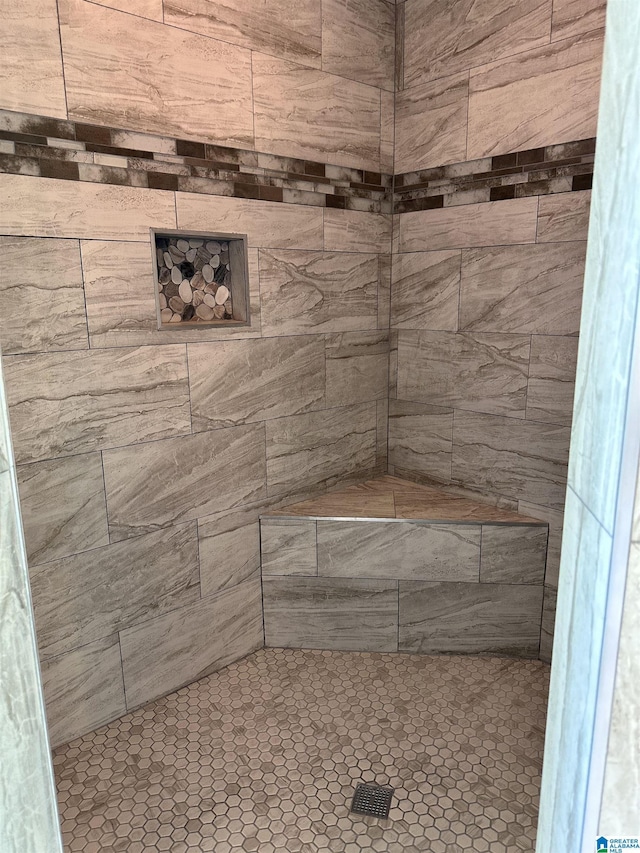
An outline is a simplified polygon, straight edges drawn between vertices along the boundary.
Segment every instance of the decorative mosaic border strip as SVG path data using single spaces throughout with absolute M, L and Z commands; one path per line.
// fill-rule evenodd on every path
M 394 179 L 393 212 L 397 213 L 516 198 L 590 189 L 592 184 L 596 139 L 589 139 L 559 144 L 397 175 Z
M 0 110 L 0 172 L 70 180 L 96 182 L 174 191 L 209 194 L 370 212 L 391 213 L 392 175 L 227 147 Z

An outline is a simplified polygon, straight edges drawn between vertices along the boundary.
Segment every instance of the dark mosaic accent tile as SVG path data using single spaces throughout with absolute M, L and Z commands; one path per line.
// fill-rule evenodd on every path
M 572 166 L 560 167 L 556 170 L 559 177 L 560 176 L 567 176 L 592 175 L 594 168 L 594 163 L 580 163 Z
M 0 154 L 0 172 L 10 174 L 19 174 L 33 176 L 40 176 L 40 166 L 39 161 L 33 158 L 29 158 L 17 156 L 10 154 Z
M 79 167 L 77 163 L 58 160 L 43 159 L 40 163 L 40 173 L 42 177 L 46 177 L 67 180 L 79 181 Z
M 262 200 L 277 202 L 283 202 L 283 190 L 281 187 L 260 185 L 259 190 L 259 198 Z
M 506 200 L 515 198 L 515 185 L 506 185 L 508 186 L 493 187 L 490 191 L 490 201 Z
M 347 199 L 343 196 L 333 195 L 327 195 L 326 200 L 326 208 L 343 209 L 341 210 L 347 209 L 346 203 Z
M 444 208 L 444 195 L 438 195 L 424 198 L 409 200 L 399 203 L 396 207 L 395 212 L 399 213 L 420 210 L 426 210 Z
M 177 191 L 178 189 L 178 175 L 173 174 L 148 172 L 147 179 L 149 188 L 154 189 Z
M 236 182 L 233 187 L 233 194 L 235 198 L 256 199 L 260 199 L 260 194 L 259 187 L 254 184 Z
M 26 134 L 24 133 L 15 133 L 11 131 L 6 131 L 0 130 L 0 139 L 36 145 L 47 146 L 47 138 L 43 136 Z
M 176 152 L 178 156 L 206 159 L 206 148 L 205 143 L 182 140 L 176 140 Z
M 71 140 L 75 139 L 75 124 L 70 121 L 48 117 L 44 117 L 18 113 L 6 110 L 0 110 L 0 130 L 17 132 L 31 136 L 40 136 Z
M 516 185 L 516 198 L 521 198 L 542 195 L 559 192 L 567 192 L 571 190 L 572 177 L 564 177 L 544 181 L 530 182 Z
M 589 174 L 581 175 L 577 175 L 573 177 L 572 181 L 572 185 L 571 189 L 574 191 L 584 190 L 588 190 L 592 189 L 593 179 L 593 174 L 591 173 Z
M 17 155 L 35 158 L 39 160 L 65 160 L 77 162 L 93 162 L 93 154 L 84 150 L 78 150 L 74 148 L 55 148 L 47 146 L 26 144 L 27 143 L 15 143 L 15 152 Z
M 205 145 L 205 159 L 221 162 L 227 164 L 239 165 L 254 167 L 258 167 L 258 153 L 253 151 L 248 151 L 240 149 L 235 149 L 207 143 Z M 225 168 L 230 168 L 226 164 Z
M 545 148 L 538 148 L 517 152 L 517 161 L 518 165 L 525 165 L 543 162 L 545 159 Z
M 365 183 L 356 183 L 352 182 L 349 187 L 354 190 L 380 194 L 381 193 L 385 192 L 385 189 L 379 185 L 375 184 Z
M 316 176 L 325 177 L 325 164 L 311 161 L 305 161 L 304 166 L 305 170 L 305 174 Z
M 110 128 L 103 127 L 84 124 L 76 123 L 76 140 L 106 146 L 112 146 L 112 141 L 111 132 Z
M 195 193 L 224 196 L 233 196 L 233 184 L 229 182 L 212 180 L 191 176 L 186 176 L 178 175 L 178 190 L 182 192 Z
M 557 177 L 558 171 L 554 168 L 545 168 L 541 169 L 535 169 L 527 172 L 527 178 L 529 182 L 544 181 L 550 180 Z
M 400 175 L 394 176 L 393 181 L 394 189 L 396 189 L 404 187 L 404 175 Z
M 130 157 L 150 160 L 154 158 L 152 152 L 135 149 L 114 147 L 116 146 L 90 142 L 86 143 L 86 150 L 91 152 L 105 154 L 122 157 Z
M 545 160 L 556 160 L 568 157 L 586 156 L 595 154 L 596 142 L 596 138 L 588 138 L 588 139 L 548 146 L 545 150 Z
M 513 154 L 500 155 L 492 157 L 492 169 L 498 169 L 511 168 L 517 165 L 517 153 L 511 153 Z
M 382 185 L 382 177 L 381 173 L 368 171 L 365 170 L 363 183 L 375 185 L 380 186 Z
M 154 160 L 147 160 L 143 158 L 128 158 L 130 168 L 137 171 L 142 171 L 180 175 L 187 175 L 191 174 L 189 167 L 179 163 L 173 163 Z
M 123 168 L 108 166 L 89 164 L 78 164 L 80 180 L 98 183 L 102 183 L 114 185 L 127 186 L 147 187 L 147 173 L 139 171 L 138 172 Z

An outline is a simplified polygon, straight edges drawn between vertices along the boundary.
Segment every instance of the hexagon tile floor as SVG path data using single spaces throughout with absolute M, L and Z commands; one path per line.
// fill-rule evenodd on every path
M 265 649 L 55 751 L 54 758 L 66 851 L 142 853 L 200 851 L 256 853 L 321 853 L 354 853 L 407 851 L 505 853 L 534 850 L 549 668 L 541 662 L 482 657 L 456 657 Z M 349 813 L 355 785 L 362 781 L 394 786 L 395 794 L 388 821 Z

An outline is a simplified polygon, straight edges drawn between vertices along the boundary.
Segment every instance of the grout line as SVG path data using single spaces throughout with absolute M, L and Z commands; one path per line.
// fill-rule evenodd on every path
M 56 18 L 59 40 L 60 58 L 62 75 L 63 91 L 65 103 L 65 109 L 67 120 L 69 120 L 69 113 L 67 91 L 65 71 L 65 60 L 62 42 L 60 19 L 59 0 L 56 0 Z

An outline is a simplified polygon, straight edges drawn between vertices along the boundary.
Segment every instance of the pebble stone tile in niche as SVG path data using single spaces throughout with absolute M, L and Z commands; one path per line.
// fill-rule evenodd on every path
M 69 853 L 241 852 L 346 853 L 429 851 L 433 853 L 515 853 L 534 850 L 549 668 L 539 661 L 483 657 L 437 656 L 265 649 L 54 751 L 65 850 Z M 389 819 L 381 820 L 349 813 L 355 786 L 363 781 L 395 788 Z

